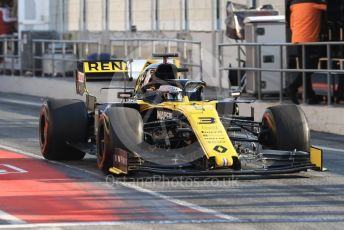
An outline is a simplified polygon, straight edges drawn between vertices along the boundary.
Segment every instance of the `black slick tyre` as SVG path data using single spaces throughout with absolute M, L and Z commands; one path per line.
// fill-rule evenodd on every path
M 100 170 L 105 174 L 110 174 L 109 170 L 113 165 L 113 156 L 115 149 L 115 147 L 112 140 L 112 131 L 113 133 L 111 126 L 108 125 L 104 116 L 102 116 L 99 121 L 98 129 L 97 134 L 97 165 Z
M 110 174 L 109 170 L 114 164 L 114 157 L 116 153 L 116 149 L 126 151 L 129 158 L 130 149 L 136 148 L 141 143 L 143 132 L 143 123 L 140 115 L 138 111 L 134 109 L 130 108 L 122 107 L 113 107 L 105 111 L 104 114 L 101 114 L 98 123 L 97 135 L 96 139 L 97 145 L 97 164 L 99 169 L 105 174 Z
M 308 124 L 304 113 L 299 106 L 293 105 L 280 105 L 267 108 L 263 116 L 262 121 L 261 132 L 259 136 L 259 140 L 263 147 L 269 149 L 292 151 L 296 150 L 299 151 L 309 152 L 310 146 L 310 133 Z
M 48 99 L 42 106 L 40 111 L 39 126 L 39 137 L 41 153 L 45 159 L 61 161 L 66 160 L 82 160 L 86 154 L 72 146 L 73 143 L 83 143 L 87 142 L 88 134 L 88 114 L 84 102 L 78 100 L 58 99 Z

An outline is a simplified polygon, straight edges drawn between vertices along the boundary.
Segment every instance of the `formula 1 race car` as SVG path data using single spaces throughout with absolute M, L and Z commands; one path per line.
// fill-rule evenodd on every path
M 267 108 L 260 122 L 255 121 L 253 116 L 239 116 L 239 104 L 252 102 L 234 97 L 222 100 L 204 100 L 202 91 L 206 86 L 205 82 L 179 78 L 180 72 L 186 72 L 187 68 L 179 68 L 175 65 L 167 62 L 167 58 L 179 56 L 175 54 L 154 54 L 154 58 L 162 58 L 163 62 L 147 61 L 138 78 L 134 89 L 123 88 L 117 95 L 119 102 L 97 103 L 97 98 L 88 93 L 85 80 L 90 79 L 94 81 L 108 77 L 130 79 L 129 62 L 122 60 L 113 60 L 97 62 L 79 61 L 76 79 L 76 92 L 81 95 L 86 94 L 86 103 L 79 100 L 65 100 L 47 99 L 41 108 L 39 126 L 41 154 L 48 160 L 82 160 L 86 153 L 97 155 L 97 166 L 106 174 L 110 173 L 122 175 L 138 172 L 146 172 L 170 175 L 186 175 L 197 176 L 218 175 L 224 176 L 228 175 L 283 174 L 304 171 L 309 169 L 322 170 L 322 150 L 310 147 L 310 133 L 306 118 L 302 110 L 297 105 L 280 105 Z M 118 90 L 118 87 L 107 87 L 106 90 Z

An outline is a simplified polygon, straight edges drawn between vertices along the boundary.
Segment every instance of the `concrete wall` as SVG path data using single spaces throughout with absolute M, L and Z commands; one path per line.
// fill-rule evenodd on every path
M 79 30 L 80 26 L 80 0 L 69 0 L 67 4 L 67 10 L 66 8 L 67 18 L 67 30 L 70 31 L 75 31 Z
M 176 38 L 182 30 L 186 38 L 202 41 L 203 47 L 203 57 L 208 57 L 203 60 L 204 68 L 204 79 L 209 81 L 211 85 L 217 85 L 228 86 L 228 80 L 223 78 L 221 82 L 218 78 L 218 72 L 216 68 L 218 64 L 216 59 L 217 55 L 217 50 L 216 43 L 227 42 L 234 43 L 234 41 L 225 37 L 222 32 L 226 29 L 224 21 L 226 17 L 226 5 L 227 1 L 220 1 L 220 19 L 219 17 L 220 28 L 216 28 L 216 0 L 188 0 L 187 10 L 188 25 L 185 24 L 185 0 L 174 0 L 172 5 L 171 0 L 132 0 L 132 24 L 137 26 L 137 33 L 127 33 L 129 26 L 128 0 L 109 0 L 108 11 L 109 15 L 108 24 L 109 33 L 104 33 L 103 29 L 104 23 L 102 15 L 104 12 L 105 0 L 85 0 L 86 14 L 86 23 L 85 27 L 86 31 L 79 32 L 80 25 L 80 14 L 83 0 L 68 0 L 68 31 L 78 35 L 73 37 L 80 39 L 97 39 L 106 43 L 106 39 L 113 37 L 143 37 Z M 226 49 L 224 63 L 236 66 L 236 59 L 237 51 L 234 49 Z M 258 5 L 266 4 L 270 3 L 284 13 L 284 0 L 259 0 Z M 242 4 L 246 4 L 248 0 L 234 0 L 233 2 Z M 116 56 L 122 56 L 122 49 L 118 47 Z M 159 9 L 158 14 L 159 21 L 155 21 L 156 15 L 156 6 Z M 185 31 L 187 27 L 190 31 Z M 195 56 L 194 60 L 198 59 Z
M 123 31 L 127 30 L 127 21 L 126 4 L 123 4 L 124 1 L 122 0 L 110 0 L 109 3 L 108 9 L 109 11 L 109 30 L 112 31 Z
M 227 38 L 226 37 L 223 31 L 214 31 L 208 32 L 200 31 L 196 31 L 180 33 L 176 31 L 146 32 L 139 32 L 135 33 L 123 31 L 114 32 L 110 31 L 108 35 L 109 38 L 117 39 L 130 38 L 173 38 L 171 39 L 180 38 L 185 38 L 189 40 L 198 41 L 202 41 L 202 50 L 203 78 L 209 86 L 221 86 L 225 88 L 229 87 L 228 77 L 226 72 L 223 73 L 223 77 L 220 81 L 218 69 L 218 55 L 217 44 L 223 42 L 236 43 L 232 40 Z M 134 44 L 133 48 L 129 53 L 132 58 L 146 58 L 150 57 L 153 51 L 152 48 L 152 42 L 143 42 L 141 49 L 141 57 L 139 57 L 139 50 L 137 44 Z M 72 39 L 80 39 L 78 38 L 101 41 L 104 36 L 104 32 L 90 32 L 88 33 L 83 33 L 82 37 L 80 37 L 80 33 L 73 33 Z M 188 62 L 195 64 L 199 64 L 200 53 L 197 46 L 192 47 L 188 45 L 186 48 L 187 50 Z M 234 49 L 225 49 L 224 56 L 224 65 L 227 66 L 230 62 L 234 67 L 236 64 L 237 51 L 233 48 Z M 114 44 L 114 51 L 112 54 L 118 57 L 125 57 L 124 48 L 124 42 L 119 42 Z M 183 46 L 176 46 L 175 43 L 171 43 L 171 52 L 179 52 L 183 57 Z M 155 52 L 166 52 L 167 43 L 158 43 L 157 48 Z M 191 69 L 193 73 L 194 79 L 199 79 L 199 69 L 195 67 Z M 106 47 L 102 52 L 110 52 L 110 47 Z M 108 44 L 110 41 L 104 41 L 104 44 Z
M 19 28 L 18 26 L 19 31 L 32 30 L 53 30 L 56 24 L 54 20 L 54 16 L 56 18 L 57 14 L 60 14 L 59 7 L 52 8 L 54 2 L 50 0 L 18 0 L 18 20 Z
M 137 26 L 138 31 L 150 31 L 155 29 L 158 22 L 160 31 L 176 31 L 185 29 L 185 0 L 132 0 L 132 24 Z M 216 0 L 188 0 L 188 10 L 189 30 L 194 31 L 213 31 L 216 18 Z M 129 30 L 128 21 L 128 0 L 109 0 L 107 6 L 109 14 L 108 26 L 110 31 L 118 31 Z M 107 1 L 101 0 L 85 0 L 86 24 L 86 30 L 91 31 L 101 31 L 104 23 L 103 19 L 105 3 Z M 67 22 L 67 31 L 76 31 L 80 29 L 80 19 L 83 6 L 82 7 L 83 0 L 66 0 Z M 284 14 L 284 0 L 260 0 L 257 5 L 267 4 L 271 4 L 280 11 L 281 14 Z M 221 28 L 225 29 L 224 21 L 226 16 L 226 5 L 227 1 L 220 1 L 220 18 Z M 159 10 L 158 15 L 160 19 L 157 23 L 155 20 L 156 1 L 158 1 Z M 247 0 L 233 0 L 234 3 L 246 4 Z
M 86 22 L 86 30 L 91 31 L 102 31 L 103 29 L 103 5 L 102 0 L 87 0 L 86 3 L 86 18 L 85 16 Z
M 188 4 L 189 12 L 189 19 L 190 23 L 189 28 L 192 31 L 210 31 L 214 29 L 215 17 L 215 10 L 213 7 L 214 1 L 204 0 L 189 0 L 189 6 Z
M 278 10 L 281 15 L 284 15 L 285 13 L 285 0 L 274 0 L 276 1 L 268 0 L 259 0 L 259 5 L 269 4 L 273 5 L 274 8 Z
M 172 5 L 170 0 L 132 0 L 132 24 L 137 26 L 137 32 L 134 33 L 128 32 L 129 26 L 128 0 L 109 0 L 108 11 L 109 15 L 108 24 L 109 33 L 103 30 L 104 24 L 104 18 L 102 15 L 106 1 L 102 0 L 85 0 L 86 22 L 85 27 L 86 31 L 79 31 L 82 11 L 80 4 L 84 0 L 68 0 L 68 29 L 75 39 L 88 39 L 101 41 L 106 45 L 109 38 L 150 38 L 154 37 L 159 38 L 176 38 L 189 39 L 202 42 L 203 70 L 203 79 L 211 86 L 217 86 L 228 87 L 228 83 L 227 72 L 223 72 L 223 78 L 219 79 L 218 62 L 218 52 L 216 44 L 224 42 L 227 43 L 235 43 L 235 41 L 227 38 L 224 34 L 225 29 L 226 7 L 227 1 L 220 1 L 220 28 L 216 28 L 216 0 L 188 0 L 187 8 L 188 7 L 189 31 L 185 31 L 184 12 L 185 0 L 174 0 Z M 237 50 L 226 48 L 224 54 L 224 66 L 228 65 L 237 66 Z M 270 1 L 266 0 L 260 0 L 257 5 L 270 3 L 283 12 L 283 0 Z M 152 51 L 149 44 L 142 45 L 142 56 L 149 57 Z M 114 55 L 118 57 L 123 57 L 124 53 L 123 44 L 116 46 Z M 199 52 L 192 50 L 192 57 L 190 60 L 197 65 Z M 157 22 L 155 20 L 156 6 L 159 7 L 158 17 L 161 19 Z M 237 3 L 246 4 L 247 0 L 236 0 Z M 192 68 L 193 73 L 197 75 L 198 69 Z M 157 52 L 165 52 L 162 46 Z
M 164 31 L 165 30 L 169 31 L 174 30 L 174 31 L 183 29 L 183 23 L 182 16 L 183 18 L 182 11 L 182 0 L 174 0 L 172 5 L 170 0 L 159 0 L 159 7 L 160 5 L 159 15 L 160 21 L 159 19 L 160 26 L 160 30 Z
M 146 31 L 153 30 L 154 28 L 152 25 L 152 20 L 154 16 L 154 1 L 152 0 L 142 0 L 138 1 L 133 1 L 133 4 L 132 9 L 134 13 L 133 16 L 132 21 L 133 19 L 133 25 L 136 25 L 137 29 L 137 30 Z
M 177 32 L 167 31 L 169 32 L 158 32 L 154 33 L 150 32 L 141 32 L 137 33 L 125 32 L 110 32 L 108 37 L 121 39 L 124 38 L 169 38 L 185 37 L 189 40 L 202 41 L 203 73 L 203 79 L 211 86 L 216 86 L 220 85 L 218 76 L 218 72 L 217 68 L 218 64 L 217 55 L 217 47 L 215 41 L 224 40 L 222 32 L 209 32 L 195 31 L 181 34 Z M 152 42 L 143 42 L 141 49 L 141 56 L 139 56 L 139 48 L 135 43 L 129 55 L 134 58 L 147 58 L 151 56 L 153 51 L 152 48 Z M 200 64 L 200 55 L 198 47 L 189 45 L 186 48 L 188 62 L 195 64 Z M 119 42 L 114 44 L 114 51 L 112 54 L 118 57 L 125 57 L 124 48 L 124 43 Z M 84 39 L 96 40 L 100 40 L 104 34 L 100 32 L 97 33 L 94 32 L 85 34 Z M 179 46 L 172 42 L 171 45 L 171 52 L 175 52 L 178 51 L 183 57 L 184 53 L 183 45 Z M 167 43 L 158 43 L 157 48 L 155 52 L 166 52 Z M 195 67 L 190 69 L 193 73 L 194 79 L 200 80 L 199 68 Z M 221 82 L 223 87 L 228 87 L 228 80 L 226 76 Z M 78 32 L 73 36 L 78 38 Z M 105 52 L 109 52 L 111 50 L 108 48 Z M 226 55 L 230 57 L 234 57 L 230 54 Z

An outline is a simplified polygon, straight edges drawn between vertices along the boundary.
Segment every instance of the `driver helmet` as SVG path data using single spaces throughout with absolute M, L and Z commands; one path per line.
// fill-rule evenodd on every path
M 156 91 L 161 93 L 161 94 L 165 101 L 182 101 L 182 89 L 179 88 L 174 86 L 168 85 L 161 85 Z

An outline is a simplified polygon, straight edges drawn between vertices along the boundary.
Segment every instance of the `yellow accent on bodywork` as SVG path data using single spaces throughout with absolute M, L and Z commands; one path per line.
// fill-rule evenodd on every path
M 123 175 L 127 174 L 127 173 L 115 167 L 113 167 L 109 169 L 109 172 L 113 173 L 117 175 Z
M 323 171 L 323 151 L 320 149 L 312 146 L 310 149 L 310 159 L 311 163 L 315 165 L 318 171 Z
M 216 109 L 217 101 L 189 102 L 188 97 L 184 97 L 183 102 L 166 102 L 155 105 L 149 104 L 141 100 L 137 101 L 141 106 L 141 110 L 145 110 L 155 108 L 159 108 L 168 109 L 181 112 L 187 118 L 205 154 L 208 159 L 214 157 L 217 167 L 233 166 L 233 157 L 238 157 L 237 153 L 231 142 L 225 129 L 221 122 Z

